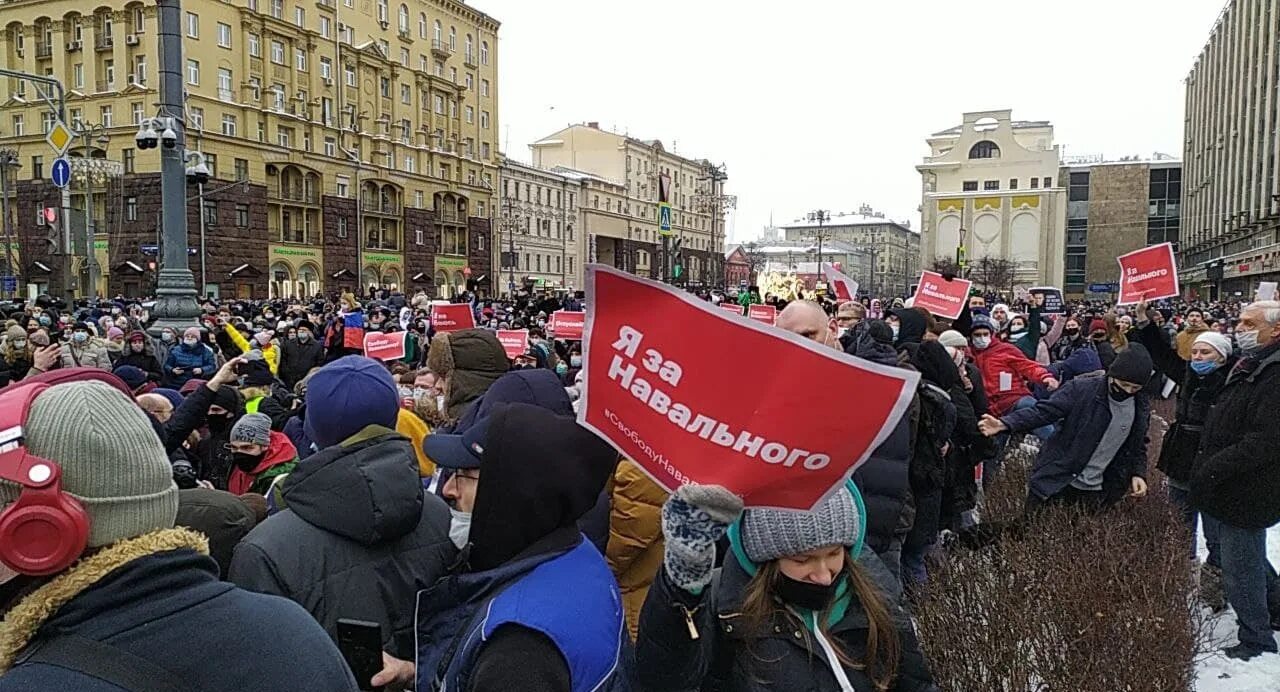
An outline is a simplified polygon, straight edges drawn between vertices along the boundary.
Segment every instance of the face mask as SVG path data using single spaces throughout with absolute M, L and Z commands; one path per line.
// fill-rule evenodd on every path
M 795 580 L 782 575 L 775 588 L 777 596 L 787 603 L 813 611 L 821 611 L 830 603 L 839 583 L 838 578 L 829 585 L 823 585 Z
M 230 428 L 230 418 L 226 415 L 209 415 L 207 418 L 207 425 L 211 432 L 215 433 L 219 433 Z
M 85 343 L 88 339 L 88 333 L 84 332 L 75 332 L 72 337 L 73 341 L 80 343 Z
M 572 355 L 570 358 L 570 365 L 575 368 L 580 368 L 582 364 L 582 357 L 579 355 Z
M 38 319 L 39 324 L 43 326 L 47 326 L 51 324 L 50 318 L 42 315 Z
M 1064 333 L 1073 338 L 1079 335 L 1081 329 L 1077 328 L 1068 328 L 1064 330 Z
M 895 340 L 898 338 L 900 331 L 900 326 L 897 324 L 890 324 L 892 334 Z
M 197 344 L 198 340 L 193 338 L 184 338 L 183 343 L 187 346 L 193 346 Z
M 311 337 L 310 333 L 306 332 L 300 332 L 295 336 L 299 342 L 305 342 L 309 341 Z
M 1202 376 L 1211 373 L 1220 367 L 1220 363 L 1216 361 L 1192 361 L 1190 364 L 1191 369 L 1197 374 Z
M 110 311 L 112 315 L 120 315 L 122 311 L 118 308 L 114 308 Z
M 259 455 L 255 455 L 239 452 L 232 452 L 233 462 L 237 468 L 246 473 L 251 472 L 258 464 L 261 458 Z
M 411 396 L 416 400 L 420 400 L 424 398 L 428 391 L 425 387 L 414 387 L 411 392 Z
M 274 315 L 270 313 L 263 314 L 265 319 L 269 320 L 274 318 Z
M 988 348 L 991 344 L 991 338 L 989 337 L 974 337 L 971 344 L 976 348 L 980 350 Z
M 537 321 L 537 326 L 541 328 L 541 327 L 545 327 L 546 323 L 546 320 L 541 320 L 541 319 Z
M 144 344 L 140 343 L 131 343 L 131 350 L 135 353 L 142 353 L 144 349 Z
M 174 334 L 167 332 L 163 332 L 161 335 L 161 340 L 166 343 L 172 342 L 174 338 Z
M 558 375 L 562 375 L 566 374 L 568 369 L 568 365 L 563 362 L 560 362 L 556 364 L 555 370 Z
M 848 327 L 839 327 L 837 338 L 842 338 L 848 333 L 849 329 Z
M 1111 383 L 1109 388 L 1110 392 L 1110 396 L 1112 400 L 1119 402 L 1132 398 L 1134 394 L 1121 389 L 1116 383 Z
M 436 397 L 436 406 L 439 413 L 444 414 L 446 413 L 446 400 L 444 394 L 437 394 Z
M 449 535 L 451 540 L 459 550 L 465 548 L 469 541 L 469 534 L 472 516 L 471 513 L 462 512 L 454 509 L 450 509 L 450 520 Z
M 26 347 L 27 341 L 26 339 L 18 339 L 13 341 L 14 348 L 18 349 L 22 349 Z
M 1015 325 L 1010 327 L 1010 333 L 1015 335 L 1019 335 L 1025 332 L 1025 326 L 1019 325 Z
M 1260 345 L 1259 340 L 1259 330 L 1243 332 L 1236 332 L 1236 341 L 1242 353 L 1249 354 L 1259 349 Z

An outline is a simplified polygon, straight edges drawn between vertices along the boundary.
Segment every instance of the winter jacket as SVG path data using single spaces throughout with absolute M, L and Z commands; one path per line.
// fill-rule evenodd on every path
M 1048 441 L 1044 442 L 1029 478 L 1029 490 L 1042 499 L 1051 498 L 1066 487 L 1083 471 L 1111 421 L 1111 411 L 1109 403 L 1109 377 L 1087 377 L 1076 379 L 1060 388 L 1047 399 L 1038 401 L 1035 406 L 1007 413 L 1001 419 L 1011 432 L 1024 432 L 1056 423 L 1061 425 Z M 1119 501 L 1129 490 L 1131 477 L 1146 477 L 1147 457 L 1147 435 L 1150 413 L 1150 400 L 1143 392 L 1134 397 L 1134 421 L 1127 437 L 1104 473 L 1103 490 L 1108 502 Z
M 236 496 L 225 491 L 198 487 L 179 490 L 179 503 L 175 525 L 188 528 L 203 534 L 208 538 L 210 556 L 217 562 L 220 574 L 225 578 L 228 573 L 234 548 L 258 522 L 253 511 Z
M 270 434 L 270 442 L 262 458 L 255 467 L 248 471 L 233 466 L 228 479 L 228 491 L 235 495 L 249 493 L 264 494 L 278 476 L 290 473 L 298 463 L 296 450 L 290 440 L 284 434 L 273 430 Z
M 305 610 L 284 599 L 246 592 L 218 579 L 216 563 L 203 553 L 203 537 L 184 529 L 168 529 L 117 542 L 110 549 L 84 559 L 43 587 L 27 596 L 7 614 L 5 634 L 21 647 L 11 669 L 0 659 L 0 692 L 29 692 L 35 690 L 62 690 L 80 692 L 123 692 L 121 687 L 79 670 L 86 665 L 85 644 L 72 637 L 107 645 L 107 657 L 118 664 L 160 671 L 154 677 L 166 677 L 180 690 L 188 680 L 203 690 L 306 690 L 320 692 L 353 692 L 359 688 L 337 648 Z M 71 662 L 48 661 L 58 643 L 71 647 Z
M 1185 485 L 1190 482 L 1194 462 L 1200 450 L 1203 428 L 1211 408 L 1216 402 L 1236 361 L 1233 357 L 1209 374 L 1202 376 L 1189 369 L 1182 383 L 1176 406 L 1176 416 L 1165 434 L 1157 467 L 1173 481 Z
M 26 376 L 33 366 L 33 359 L 26 354 L 15 353 L 10 357 L 0 358 L 0 388 L 21 380 Z
M 149 381 L 154 382 L 159 382 L 162 376 L 161 365 L 154 355 L 145 352 L 135 353 L 126 345 L 126 350 L 115 362 L 116 368 L 126 365 L 137 367 L 145 372 Z
M 950 390 L 951 401 L 956 411 L 956 424 L 950 440 L 951 444 L 945 459 L 945 479 L 942 497 L 940 524 L 942 528 L 954 527 L 961 514 L 975 507 L 977 500 L 977 488 L 974 470 L 984 460 L 992 456 L 995 450 L 992 441 L 981 434 L 976 424 L 987 411 L 987 401 L 982 388 L 981 375 L 971 363 L 965 362 L 964 367 L 973 386 L 972 391 L 966 391 L 962 382 L 955 383 Z
M 251 344 L 236 327 L 227 323 L 223 328 L 225 334 L 242 353 L 247 353 L 252 350 L 260 350 L 273 376 L 278 376 L 279 360 L 279 351 L 274 341 L 269 342 L 265 347 L 259 347 L 256 341 Z
M 281 344 L 280 351 L 279 377 L 287 387 L 292 389 L 298 381 L 302 380 L 311 369 L 324 365 L 324 346 L 314 337 L 305 342 L 297 340 L 286 340 Z
M 150 338 L 151 345 L 154 356 L 161 365 L 167 360 L 169 352 L 180 343 L 180 335 L 176 335 L 174 340 L 167 342 L 158 337 Z
M 738 549 L 726 558 L 720 577 L 697 597 L 673 586 L 664 566 L 649 592 L 642 611 L 636 649 L 636 674 L 645 692 L 670 692 L 699 689 L 720 692 L 776 692 L 780 690 L 838 692 L 841 688 L 809 626 L 790 614 L 779 614 L 762 628 L 765 635 L 749 642 L 741 610 L 745 588 L 755 570 Z M 901 587 L 874 553 L 864 552 L 856 563 L 879 589 L 899 633 L 900 655 L 897 678 L 889 688 L 893 692 L 937 692 L 910 621 L 899 605 Z M 828 628 L 832 636 L 855 661 L 865 659 L 869 626 L 867 615 L 856 598 L 851 598 L 842 617 Z M 873 692 L 876 688 L 863 670 L 843 667 L 855 692 Z
M 87 367 L 112 370 L 110 355 L 103 341 L 91 338 L 78 347 L 74 341 L 63 344 L 61 351 L 61 368 Z
M 1040 309 L 1032 308 L 1026 318 L 1026 330 L 1019 335 L 1008 334 L 1006 341 L 1019 349 L 1028 360 L 1036 361 L 1041 337 Z
M 1209 331 L 1209 327 L 1202 324 L 1198 327 L 1192 327 L 1189 325 L 1182 331 L 1176 335 L 1175 340 L 1177 354 L 1183 361 L 1191 361 L 1191 347 L 1198 335 L 1204 332 Z
M 620 589 L 628 627 L 633 641 L 637 634 L 640 610 L 651 585 L 663 561 L 665 543 L 661 527 L 661 509 L 668 496 L 667 492 L 655 483 L 632 461 L 625 460 L 618 465 L 614 475 L 608 545 L 606 556 Z
M 416 593 L 443 576 L 457 553 L 448 536 L 450 514 L 442 499 L 424 494 L 413 452 L 405 438 L 381 426 L 370 426 L 340 444 L 312 454 L 282 481 L 281 491 L 288 508 L 257 526 L 235 549 L 229 576 L 234 583 L 253 591 L 282 595 L 304 606 L 336 641 L 338 619 L 352 618 L 381 624 L 384 649 L 398 658 L 412 660 L 414 649 L 412 604 Z
M 1242 359 L 1229 373 L 1226 382 L 1206 418 L 1200 442 L 1200 451 L 1194 462 L 1191 481 L 1191 504 L 1210 515 L 1237 527 L 1261 529 L 1280 523 L 1280 465 L 1276 458 L 1276 450 L 1280 448 L 1280 426 L 1276 422 L 1276 412 L 1280 410 L 1280 342 L 1262 349 L 1255 357 Z
M 1103 369 L 1109 369 L 1116 357 L 1116 348 L 1107 340 L 1093 342 L 1094 347 L 1098 354 Z
M 212 377 L 216 372 L 217 368 L 213 352 L 208 346 L 197 342 L 194 346 L 189 346 L 184 343 L 171 349 L 168 357 L 163 367 L 164 377 L 162 381 L 165 387 L 177 389 L 194 377 L 205 379 Z M 200 369 L 201 373 L 194 373 L 196 369 Z M 181 369 L 182 373 L 174 372 Z
M 1017 347 L 1007 343 L 993 340 L 987 349 L 970 348 L 972 360 L 982 374 L 984 387 L 992 414 L 999 416 L 1010 410 L 1020 398 L 1031 395 L 1026 382 L 1043 382 L 1051 377 L 1046 369 L 1024 355 Z M 1003 379 L 1005 386 L 1001 387 Z
M 1179 357 L 1178 352 L 1172 347 L 1164 330 L 1152 321 L 1147 321 L 1129 332 L 1130 341 L 1142 344 L 1151 355 L 1156 373 L 1176 382 L 1182 381 L 1188 371 L 1187 361 Z M 1158 376 L 1153 378 L 1149 384 L 1149 394 L 1158 395 L 1164 379 Z
M 1055 363 L 1065 361 L 1076 352 L 1080 350 L 1095 350 L 1093 342 L 1085 336 L 1078 335 L 1073 338 L 1064 336 L 1054 343 L 1051 349 L 1052 361 Z

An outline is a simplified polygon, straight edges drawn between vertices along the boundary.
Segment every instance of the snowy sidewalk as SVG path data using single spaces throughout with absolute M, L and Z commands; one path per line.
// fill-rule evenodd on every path
M 1280 654 L 1265 654 L 1248 662 L 1243 662 L 1229 659 L 1220 653 L 1214 653 L 1209 659 L 1202 662 L 1198 669 L 1197 692 L 1280 692 Z M 1236 619 L 1229 609 L 1215 619 L 1212 648 L 1216 652 L 1223 647 L 1236 642 Z M 1273 566 L 1280 565 L 1280 525 L 1268 531 L 1268 556 Z M 1198 537 L 1202 560 L 1206 553 L 1202 535 Z

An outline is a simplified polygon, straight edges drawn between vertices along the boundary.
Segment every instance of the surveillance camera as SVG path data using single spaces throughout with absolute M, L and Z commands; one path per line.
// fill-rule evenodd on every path
M 186 169 L 186 174 L 188 181 L 198 184 L 204 184 L 209 180 L 210 174 L 208 167 L 201 158 L 195 165 L 191 166 Z
M 161 139 L 165 147 L 171 149 L 176 147 L 178 138 L 176 133 L 171 126 L 167 126 L 160 136 Z
M 153 124 L 148 120 L 142 123 L 138 132 L 135 137 L 137 147 L 144 150 L 156 147 L 158 142 L 156 133 Z

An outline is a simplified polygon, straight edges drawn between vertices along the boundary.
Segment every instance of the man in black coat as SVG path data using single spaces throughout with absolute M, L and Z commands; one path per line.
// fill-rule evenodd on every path
M 306 320 L 296 323 L 296 338 L 282 341 L 279 367 L 278 369 L 279 377 L 290 390 L 314 368 L 319 367 L 324 364 L 324 346 L 315 337 L 315 326 Z
M 1259 301 L 1243 309 L 1235 334 L 1242 356 L 1229 373 L 1224 387 L 1206 418 L 1191 478 L 1191 504 L 1201 511 L 1207 532 L 1216 530 L 1226 593 L 1239 621 L 1239 643 L 1225 649 L 1227 657 L 1248 660 L 1264 652 L 1276 653 L 1277 645 L 1271 630 L 1268 612 L 1268 582 L 1272 583 L 1272 602 L 1280 600 L 1266 555 L 1266 531 L 1280 520 L 1280 426 L 1276 426 L 1275 415 L 1280 409 L 1280 301 Z

